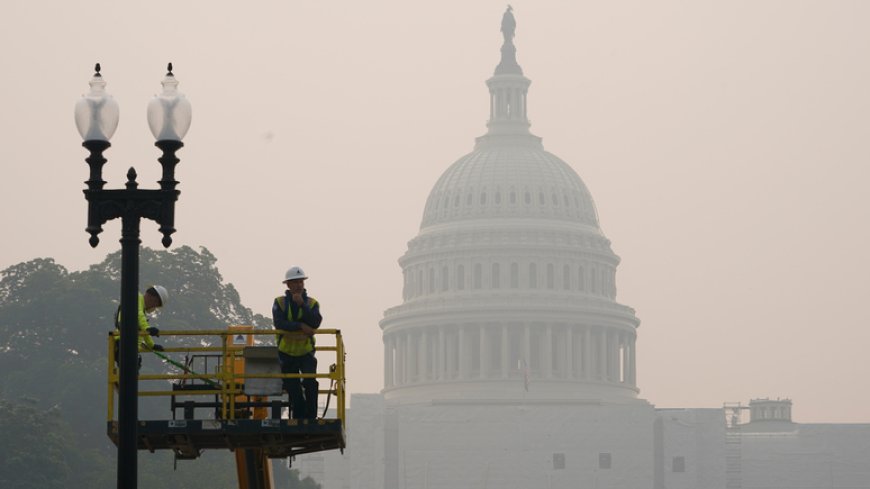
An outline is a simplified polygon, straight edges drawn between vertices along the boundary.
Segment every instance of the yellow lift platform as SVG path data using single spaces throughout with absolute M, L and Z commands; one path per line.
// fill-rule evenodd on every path
M 320 451 L 345 448 L 345 352 L 340 329 L 318 329 L 316 352 L 334 352 L 335 361 L 326 372 L 313 374 L 281 374 L 277 358 L 277 346 L 257 346 L 255 338 L 274 339 L 275 334 L 299 334 L 253 328 L 249 326 L 234 326 L 224 330 L 161 331 L 161 337 L 196 337 L 204 347 L 166 347 L 163 352 L 142 352 L 143 355 L 157 355 L 173 366 L 173 373 L 139 375 L 139 397 L 169 397 L 172 419 L 138 421 L 138 448 L 151 451 L 164 449 L 173 450 L 177 459 L 195 459 L 206 449 L 228 449 L 236 452 L 241 487 L 271 487 L 271 473 L 268 458 L 280 458 Z M 295 420 L 282 417 L 289 405 L 286 394 L 282 395 L 282 378 L 320 378 L 320 396 L 326 395 L 327 405 L 335 397 L 334 418 L 319 417 L 311 420 Z M 108 436 L 118 444 L 118 422 L 113 415 L 118 385 L 118 369 L 114 362 L 117 333 L 111 332 L 108 343 Z M 171 359 L 172 353 L 184 355 L 184 362 Z M 332 345 L 320 345 L 331 337 L 335 339 Z M 321 365 L 330 364 L 318 355 Z M 324 380 L 329 381 L 329 389 L 324 389 Z

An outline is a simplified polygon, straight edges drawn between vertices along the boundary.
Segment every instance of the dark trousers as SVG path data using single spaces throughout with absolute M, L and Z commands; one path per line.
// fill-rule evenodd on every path
M 299 379 L 295 378 L 283 379 L 284 390 L 288 392 L 291 405 L 292 419 L 313 419 L 317 417 L 317 400 L 319 385 L 316 379 L 312 378 Z M 279 351 L 279 360 L 282 373 L 287 374 L 315 374 L 317 369 L 317 361 L 313 352 L 300 356 L 291 356 Z

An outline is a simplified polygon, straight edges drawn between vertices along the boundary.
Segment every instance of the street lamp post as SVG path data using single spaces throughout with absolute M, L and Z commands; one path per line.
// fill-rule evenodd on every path
M 96 72 L 90 81 L 90 92 L 81 98 L 75 107 L 75 119 L 77 127 L 84 140 L 83 145 L 91 154 L 85 159 L 90 168 L 90 177 L 84 192 L 88 205 L 88 225 L 86 230 L 90 235 L 89 243 L 93 248 L 98 245 L 103 223 L 116 218 L 122 218 L 121 311 L 122 320 L 119 350 L 119 379 L 117 489 L 135 489 L 137 485 L 138 361 L 138 299 L 140 224 L 142 217 L 159 223 L 164 247 L 170 247 L 174 231 L 174 209 L 179 193 L 174 175 L 175 166 L 179 161 L 174 154 L 183 146 L 182 140 L 191 123 L 191 107 L 186 98 L 177 91 L 177 84 L 170 65 L 162 84 L 164 90 L 149 103 L 147 112 L 148 122 L 162 156 L 158 158 L 163 170 L 159 189 L 139 189 L 134 168 L 129 168 L 125 189 L 103 189 L 102 166 L 107 162 L 102 153 L 111 146 L 109 140 L 117 127 L 119 116 L 118 104 L 106 93 L 99 63 L 95 68 Z

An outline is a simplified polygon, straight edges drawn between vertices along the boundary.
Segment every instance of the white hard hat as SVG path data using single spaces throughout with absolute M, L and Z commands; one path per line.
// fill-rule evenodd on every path
M 308 278 L 304 271 L 298 266 L 290 267 L 285 274 L 284 282 L 297 279 L 306 279 Z
M 149 288 L 154 290 L 158 296 L 160 300 L 162 306 L 166 306 L 169 296 L 168 292 L 166 288 L 160 285 L 153 285 Z

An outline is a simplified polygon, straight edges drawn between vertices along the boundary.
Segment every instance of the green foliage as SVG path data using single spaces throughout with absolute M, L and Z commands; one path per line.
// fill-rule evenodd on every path
M 1 362 L 10 359 L 16 362 L 29 359 L 35 354 L 67 357 L 71 355 L 93 356 L 106 352 L 106 334 L 114 328 L 113 318 L 119 304 L 120 284 L 120 250 L 87 270 L 72 273 L 49 258 L 42 258 L 15 265 L 0 272 L 0 356 L 0 367 L 7 367 Z M 232 284 L 225 284 L 216 267 L 216 259 L 205 247 L 198 252 L 187 246 L 168 251 L 156 251 L 146 248 L 140 251 L 140 276 L 143 289 L 154 282 L 163 285 L 171 292 L 171 303 L 152 321 L 154 325 L 167 329 L 221 329 L 233 324 L 253 324 L 259 327 L 270 327 L 270 321 L 261 315 L 255 315 L 241 304 L 238 293 Z
M 73 488 L 112 487 L 115 483 L 115 448 L 106 435 L 106 381 L 108 333 L 113 330 L 120 291 L 120 250 L 85 271 L 71 272 L 50 258 L 35 259 L 0 271 L 0 432 L 0 487 L 32 488 Z M 140 250 L 140 290 L 155 282 L 168 288 L 172 301 L 150 322 L 163 330 L 178 329 L 223 329 L 232 324 L 253 324 L 260 327 L 271 327 L 271 321 L 243 306 L 233 285 L 225 283 L 216 266 L 217 259 L 205 248 L 180 247 L 169 251 Z M 234 463 L 231 452 L 209 452 L 196 462 L 180 462 L 174 472 L 172 454 L 140 452 L 140 488 L 201 488 L 204 480 L 214 487 L 236 487 Z M 151 398 L 140 401 L 140 417 L 168 417 L 168 399 Z M 152 356 L 145 357 L 143 374 L 167 368 Z M 185 344 L 183 338 L 161 337 L 159 342 L 171 347 Z M 29 399 L 25 403 L 9 399 Z
M 114 474 L 104 456 L 96 450 L 79 448 L 75 433 L 61 416 L 59 407 L 38 410 L 33 399 L 18 402 L 0 398 L 0 431 L 4 437 L 4 443 L 0 444 L 0 487 L 31 488 L 107 487 L 112 479 L 105 476 Z
M 218 329 L 234 324 L 253 324 L 255 319 L 250 309 L 241 305 L 239 295 L 232 284 L 224 284 L 223 279 L 216 266 L 216 257 L 203 247 L 198 252 L 186 246 L 169 251 L 157 251 L 146 248 L 140 251 L 140 281 L 143 290 L 154 283 L 165 286 L 170 291 L 171 303 L 159 314 L 162 327 L 170 329 Z M 101 264 L 92 266 L 89 271 L 103 277 L 111 277 L 114 282 L 120 284 L 120 265 L 121 257 L 120 251 L 110 255 Z

